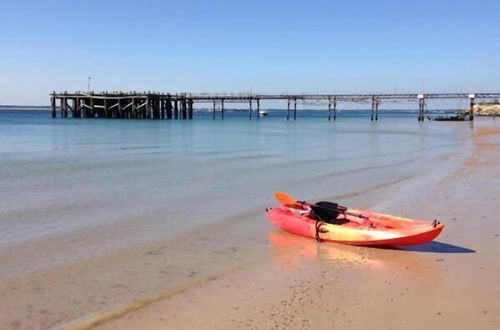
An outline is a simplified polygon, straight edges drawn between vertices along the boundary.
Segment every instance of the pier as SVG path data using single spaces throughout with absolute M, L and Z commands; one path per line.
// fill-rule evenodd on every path
M 52 92 L 51 97 L 51 114 L 53 118 L 57 117 L 57 106 L 59 102 L 60 118 L 102 118 L 192 120 L 194 104 L 204 104 L 211 107 L 212 118 L 216 120 L 218 112 L 220 118 L 224 119 L 225 106 L 229 103 L 248 103 L 248 117 L 259 119 L 261 101 L 282 101 L 286 106 L 286 120 L 297 120 L 297 102 L 309 102 L 323 105 L 327 108 L 329 121 L 336 121 L 340 105 L 348 103 L 362 104 L 371 103 L 371 121 L 377 121 L 379 117 L 379 106 L 384 102 L 394 102 L 401 101 L 418 103 L 418 121 L 424 121 L 426 113 L 426 102 L 437 99 L 446 100 L 458 99 L 467 100 L 470 109 L 468 115 L 470 121 L 474 119 L 473 107 L 476 100 L 491 100 L 500 98 L 500 93 L 420 93 L 368 94 L 263 94 L 241 93 L 175 93 L 177 94 L 146 92 L 88 92 L 60 93 Z

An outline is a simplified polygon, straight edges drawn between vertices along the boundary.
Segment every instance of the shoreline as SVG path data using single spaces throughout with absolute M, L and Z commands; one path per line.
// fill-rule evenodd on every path
M 500 150 L 499 142 L 485 142 L 480 132 L 475 138 L 472 153 L 463 161 L 463 165 L 436 182 L 436 189 L 428 190 L 417 202 L 397 200 L 385 204 L 384 208 L 405 210 L 409 214 L 437 215 L 446 220 L 447 227 L 439 239 L 425 247 L 408 247 L 401 249 L 379 249 L 323 244 L 282 232 L 270 231 L 271 241 L 281 246 L 270 260 L 266 260 L 248 269 L 199 285 L 172 297 L 162 300 L 97 327 L 97 329 L 134 329 L 141 326 L 150 329 L 270 329 L 307 329 L 328 328 L 351 329 L 381 328 L 403 328 L 407 329 L 440 328 L 469 329 L 473 327 L 484 329 L 496 329 L 500 320 L 499 310 L 500 304 L 496 299 L 500 291 L 495 284 L 500 265 L 494 251 L 500 246 L 499 225 L 494 222 L 499 207 L 493 204 L 484 205 L 481 199 L 470 200 L 468 191 L 481 188 L 484 193 L 494 191 L 500 182 L 500 175 L 495 166 L 500 164 L 500 158 L 494 154 Z M 476 158 L 479 147 L 486 163 L 478 173 L 477 165 L 471 166 L 470 160 Z M 500 141 L 500 128 L 493 133 L 486 136 Z M 488 228 L 481 228 L 469 219 L 480 219 Z M 441 202 L 454 208 L 443 208 Z
M 0 106 L 0 111 L 49 111 L 51 110 L 50 106 Z M 58 112 L 60 109 L 61 108 L 57 108 Z

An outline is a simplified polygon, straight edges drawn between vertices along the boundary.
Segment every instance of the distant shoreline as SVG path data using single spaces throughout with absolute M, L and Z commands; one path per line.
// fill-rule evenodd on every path
M 15 105 L 0 105 L 0 111 L 17 110 L 24 110 L 41 111 L 50 110 L 50 106 L 33 106 Z

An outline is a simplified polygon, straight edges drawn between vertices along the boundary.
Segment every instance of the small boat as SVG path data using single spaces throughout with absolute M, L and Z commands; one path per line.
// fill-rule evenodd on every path
M 433 118 L 434 121 L 464 121 L 466 120 L 465 115 L 459 114 L 458 115 L 450 116 L 438 116 Z
M 268 112 L 265 110 L 259 110 L 259 116 L 263 117 L 268 116 Z
M 352 245 L 377 246 L 398 245 L 414 245 L 427 243 L 435 239 L 443 231 L 444 225 L 436 221 L 419 220 L 372 212 L 346 208 L 330 202 L 321 202 L 314 204 L 298 201 L 283 193 L 279 192 L 275 195 L 282 205 L 267 209 L 267 216 L 270 222 L 279 228 L 288 232 L 322 241 L 334 242 Z

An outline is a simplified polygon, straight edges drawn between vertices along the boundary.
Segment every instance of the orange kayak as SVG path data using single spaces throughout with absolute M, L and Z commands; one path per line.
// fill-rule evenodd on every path
M 323 241 L 335 242 L 353 245 L 412 245 L 423 244 L 432 241 L 440 234 L 444 227 L 441 223 L 434 221 L 418 220 L 377 213 L 352 209 L 347 209 L 345 217 L 341 223 L 329 223 L 318 221 L 310 217 L 310 210 L 298 208 L 291 206 L 281 205 L 267 210 L 267 216 L 271 223 L 283 230 L 299 235 L 314 238 Z

